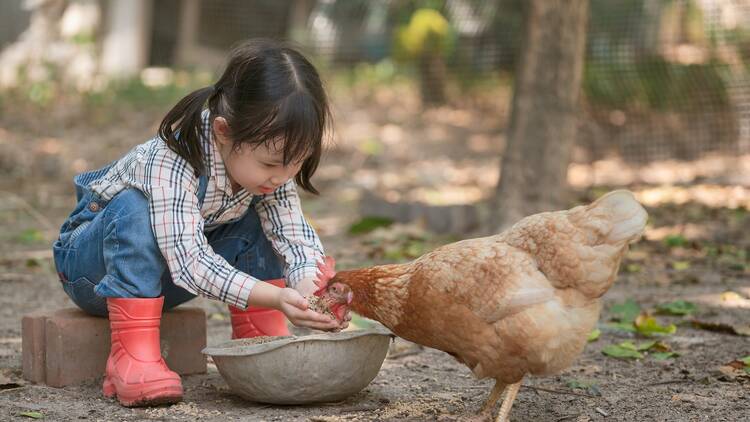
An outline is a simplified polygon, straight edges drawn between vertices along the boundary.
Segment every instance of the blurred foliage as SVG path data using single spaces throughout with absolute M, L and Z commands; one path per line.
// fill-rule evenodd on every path
M 349 233 L 355 235 L 368 233 L 380 227 L 387 227 L 393 224 L 393 220 L 389 218 L 373 216 L 366 216 L 361 219 L 353 224 L 349 228 Z
M 386 85 L 393 85 L 399 79 L 409 80 L 410 76 L 407 72 L 400 68 L 390 59 L 386 58 L 376 63 L 358 63 L 352 66 L 338 69 L 327 72 L 331 77 L 331 80 L 336 84 L 343 85 L 348 88 L 359 87 L 375 88 Z
M 141 77 L 137 77 L 112 81 L 103 90 L 86 94 L 85 98 L 88 105 L 93 107 L 108 106 L 119 104 L 131 105 L 135 107 L 152 106 L 158 107 L 174 105 L 183 97 L 194 90 L 201 88 L 213 83 L 213 76 L 202 72 L 181 71 L 176 73 L 174 77 L 162 84 L 154 85 L 147 85 Z
M 44 112 L 56 110 L 77 110 L 93 117 L 93 121 L 106 121 L 117 116 L 117 110 L 130 109 L 149 109 L 160 110 L 170 107 L 191 91 L 212 84 L 213 76 L 207 72 L 191 71 L 164 72 L 168 75 L 158 84 L 149 83 L 141 76 L 124 79 L 117 79 L 89 91 L 80 91 L 57 78 L 54 69 L 50 69 L 50 77 L 43 81 L 22 83 L 17 87 L 0 92 L 0 112 L 6 113 L 24 111 L 31 112 Z M 108 118 L 100 116 L 107 114 Z
M 750 30 L 741 25 L 731 29 L 709 24 L 698 0 L 591 0 L 583 89 L 589 104 L 603 108 L 637 111 L 690 111 L 707 108 L 727 108 L 729 101 L 727 91 L 728 65 L 720 61 L 714 51 L 721 45 L 728 45 L 739 54 L 750 72 Z M 464 98 L 492 87 L 511 85 L 523 40 L 523 10 L 526 3 L 521 0 L 499 0 L 490 17 L 482 16 L 486 25 L 474 34 L 459 33 L 461 15 L 451 11 L 446 0 L 407 0 L 374 4 L 363 0 L 326 2 L 327 17 L 335 22 L 344 38 L 352 31 L 362 31 L 371 22 L 381 22 L 361 39 L 363 44 L 353 50 L 364 51 L 357 62 L 346 62 L 347 66 L 326 73 L 326 60 L 319 57 L 314 61 L 327 77 L 350 87 L 367 87 L 373 91 L 383 86 L 401 83 L 415 83 L 424 78 L 411 66 L 423 55 L 435 55 L 444 58 L 449 76 L 444 82 L 450 98 Z M 85 103 L 93 107 L 124 104 L 137 106 L 152 105 L 162 108 L 193 89 L 211 82 L 181 81 L 177 75 L 172 83 L 157 87 L 144 84 L 140 78 L 113 82 L 93 93 L 84 93 Z M 68 101 L 80 94 L 58 82 L 51 68 L 51 81 L 22 84 L 14 93 L 0 95 L 0 104 L 15 104 L 19 101 L 43 108 Z M 692 64 L 678 63 L 665 58 L 659 48 L 663 43 L 659 37 L 663 27 L 676 34 L 677 41 L 708 49 L 708 61 Z M 76 44 L 94 44 L 95 34 L 84 32 L 71 39 Z M 467 5 L 478 14 L 481 2 L 467 1 Z M 192 73 L 180 71 L 176 75 Z
M 435 55 L 443 57 L 448 57 L 455 47 L 455 34 L 448 21 L 438 10 L 425 8 L 416 9 L 407 25 L 398 29 L 395 34 L 394 57 L 400 60 L 413 60 L 425 55 Z
M 587 98 L 591 103 L 618 109 L 672 111 L 688 111 L 701 108 L 708 99 L 717 108 L 728 108 L 729 102 L 726 83 L 723 74 L 726 66 L 717 62 L 710 62 L 703 64 L 686 64 L 672 63 L 657 55 L 634 62 L 619 63 L 615 62 L 587 62 L 584 73 L 583 88 Z

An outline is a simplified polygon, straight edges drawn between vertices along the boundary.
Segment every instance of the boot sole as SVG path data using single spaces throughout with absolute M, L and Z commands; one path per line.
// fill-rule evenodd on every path
M 117 398 L 121 405 L 128 407 L 138 407 L 177 403 L 182 400 L 183 394 L 183 390 L 181 386 L 168 385 L 174 382 L 168 381 L 153 383 L 156 385 L 149 385 L 147 389 L 143 388 L 132 388 L 135 392 L 120 392 L 112 381 L 105 379 L 103 386 L 103 392 L 106 398 Z

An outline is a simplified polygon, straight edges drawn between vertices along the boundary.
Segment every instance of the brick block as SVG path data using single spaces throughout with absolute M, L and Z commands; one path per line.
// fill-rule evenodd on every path
M 37 383 L 43 383 L 55 387 L 60 387 L 98 378 L 103 375 L 110 348 L 110 336 L 109 321 L 105 318 L 91 316 L 78 309 L 67 308 L 49 313 L 35 313 L 24 316 L 22 320 L 22 345 L 24 378 Z M 161 351 L 168 366 L 181 375 L 206 372 L 206 357 L 200 352 L 206 345 L 206 319 L 204 311 L 199 308 L 184 307 L 165 312 L 161 321 Z

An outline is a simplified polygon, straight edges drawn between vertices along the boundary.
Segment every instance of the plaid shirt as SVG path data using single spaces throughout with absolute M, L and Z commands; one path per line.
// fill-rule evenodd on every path
M 149 198 L 149 207 L 152 229 L 175 284 L 193 293 L 216 299 L 244 309 L 247 305 L 249 295 L 257 279 L 236 269 L 210 247 L 203 232 L 218 225 L 230 223 L 242 217 L 251 205 L 254 196 L 243 189 L 234 194 L 222 160 L 216 149 L 207 110 L 203 116 L 203 135 L 201 139 L 205 158 L 208 181 L 205 197 L 201 207 L 198 196 L 199 180 L 188 162 L 173 151 L 158 137 L 137 146 L 121 159 L 101 178 L 90 183 L 89 187 L 107 201 L 126 188 L 137 188 Z M 294 181 L 290 180 L 275 191 L 260 198 L 255 205 L 264 232 L 278 254 L 284 258 L 287 285 L 294 288 L 303 280 L 317 277 L 317 262 L 325 255 L 321 243 L 313 228 L 304 219 Z

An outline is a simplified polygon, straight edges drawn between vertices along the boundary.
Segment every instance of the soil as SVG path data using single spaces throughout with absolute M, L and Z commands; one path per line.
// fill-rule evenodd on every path
M 70 178 L 75 172 L 103 165 L 151 135 L 162 111 L 123 111 L 107 123 L 86 120 L 31 122 L 9 112 L 0 113 L 0 146 L 3 152 L 0 192 L 0 420 L 12 420 L 34 411 L 51 421 L 206 420 L 311 421 L 374 420 L 453 421 L 473 418 L 491 390 L 492 381 L 475 379 L 467 368 L 445 353 L 396 339 L 379 374 L 367 388 L 343 402 L 286 407 L 247 402 L 232 393 L 211 362 L 207 374 L 184 376 L 184 402 L 170 406 L 128 409 L 101 395 L 101 380 L 59 389 L 24 382 L 21 372 L 21 316 L 28 312 L 73 306 L 60 287 L 48 251 L 57 229 L 74 205 Z M 750 415 L 750 374 L 741 369 L 730 371 L 726 365 L 750 354 L 750 337 L 728 333 L 750 325 L 750 274 L 747 263 L 750 220 L 742 207 L 701 204 L 702 193 L 685 201 L 667 196 L 663 203 L 647 203 L 652 220 L 646 238 L 625 258 L 618 283 L 605 295 L 598 340 L 592 341 L 572 367 L 557 376 L 526 379 L 510 413 L 512 421 L 742 421 Z M 427 111 L 419 122 L 408 120 L 416 112 L 408 94 L 381 93 L 373 98 L 336 97 L 339 114 L 337 146 L 322 163 L 316 180 L 323 197 L 303 197 L 306 212 L 330 253 L 338 259 L 339 269 L 407 259 L 431 246 L 452 240 L 428 233 L 413 235 L 415 223 L 406 229 L 398 225 L 359 236 L 348 235 L 347 228 L 358 219 L 357 202 L 363 190 L 375 191 L 392 200 L 411 196 L 440 203 L 480 202 L 493 192 L 502 140 L 503 109 L 462 106 Z M 606 346 L 626 341 L 645 342 L 632 333 L 612 328 L 613 305 L 632 299 L 644 310 L 653 310 L 657 304 L 682 299 L 698 304 L 698 311 L 688 316 L 658 316 L 659 323 L 675 323 L 677 331 L 661 340 L 681 355 L 668 359 L 616 359 L 601 353 Z M 208 316 L 208 345 L 217 345 L 230 339 L 230 321 L 226 305 L 198 298 L 188 306 L 201 306 Z M 727 332 L 698 329 L 689 322 L 693 319 L 715 323 Z M 749 186 L 734 185 L 729 199 L 748 198 Z M 586 199 L 607 186 L 579 189 L 577 199 Z M 368 140 L 377 139 L 383 148 L 378 154 L 365 153 Z M 678 232 L 687 243 L 665 247 L 669 234 Z M 628 187 L 637 192 L 656 189 L 656 185 L 635 182 Z M 710 183 L 721 187 L 723 176 L 711 173 Z M 698 180 L 677 186 L 689 193 Z

